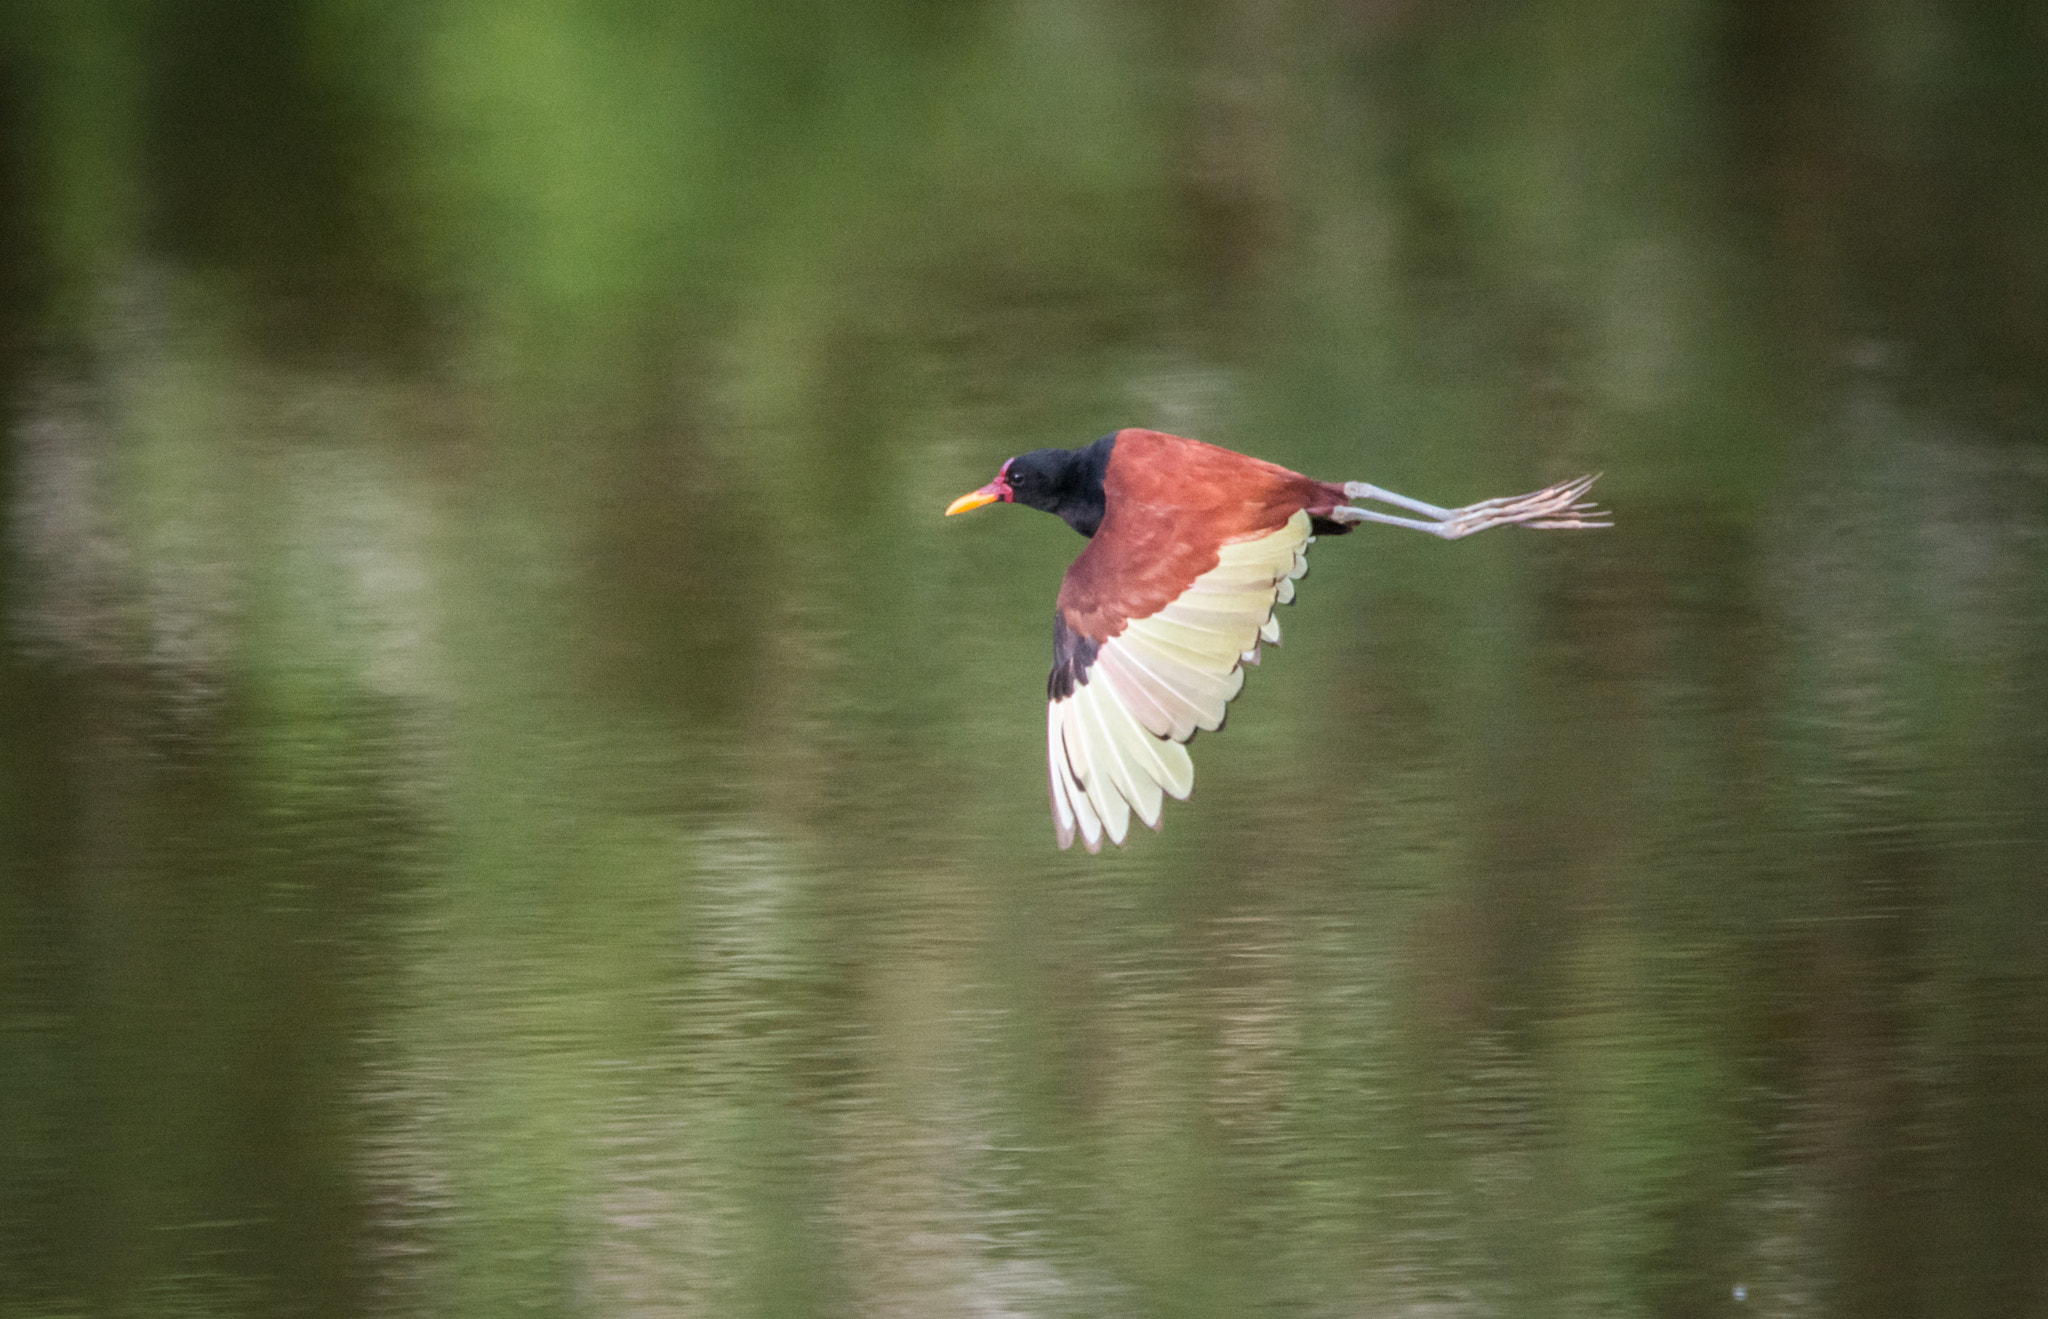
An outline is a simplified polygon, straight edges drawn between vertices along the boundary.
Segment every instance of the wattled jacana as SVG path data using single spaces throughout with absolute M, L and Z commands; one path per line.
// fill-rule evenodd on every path
M 1597 476 L 1582 476 L 1530 494 L 1444 509 L 1361 482 L 1327 483 L 1212 445 L 1148 430 L 1126 428 L 1078 450 L 1041 449 L 1010 458 L 990 483 L 952 502 L 948 516 L 996 502 L 1014 502 L 1056 514 L 1091 541 L 1066 572 L 1055 609 L 1053 666 L 1048 683 L 1048 747 L 1052 809 L 1059 847 L 1070 847 L 1078 831 L 1091 854 L 1105 837 L 1122 846 L 1132 813 L 1157 830 L 1165 794 L 1185 801 L 1192 789 L 1193 767 L 1184 745 L 1199 730 L 1218 730 L 1262 644 L 1281 640 L 1274 605 L 1291 603 L 1309 543 L 1367 521 L 1424 531 L 1448 540 L 1505 524 L 1547 529 L 1604 527 L 1606 514 L 1582 498 Z M 1372 500 L 1423 515 L 1407 517 L 1351 506 L 1348 500 Z

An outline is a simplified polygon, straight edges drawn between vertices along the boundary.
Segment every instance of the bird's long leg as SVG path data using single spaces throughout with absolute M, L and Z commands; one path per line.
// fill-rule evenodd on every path
M 1572 529 L 1608 527 L 1607 513 L 1581 497 L 1598 477 L 1597 473 L 1568 480 L 1526 495 L 1490 499 L 1456 509 L 1444 509 L 1360 482 L 1345 483 L 1346 498 L 1375 500 L 1426 514 L 1432 521 L 1401 517 L 1347 505 L 1331 510 L 1330 519 L 1341 523 L 1374 522 L 1419 530 L 1447 539 L 1457 539 L 1495 526 L 1520 525 L 1542 529 Z
M 1443 508 L 1362 482 L 1346 482 L 1343 489 L 1348 499 L 1366 499 L 1389 504 L 1422 513 L 1438 521 L 1447 520 L 1457 515 L 1461 510 Z
M 1330 520 L 1342 524 L 1354 524 L 1367 521 L 1417 530 L 1447 539 L 1455 538 L 1457 534 L 1470 534 L 1452 532 L 1448 523 L 1407 518 L 1381 512 L 1349 506 L 1337 506 L 1329 515 Z

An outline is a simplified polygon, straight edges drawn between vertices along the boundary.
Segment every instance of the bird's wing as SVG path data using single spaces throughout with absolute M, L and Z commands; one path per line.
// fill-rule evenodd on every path
M 1185 744 L 1197 730 L 1218 730 L 1244 679 L 1242 664 L 1258 662 L 1260 645 L 1281 639 L 1274 606 L 1292 601 L 1295 581 L 1306 571 L 1305 551 L 1311 540 L 1309 513 L 1298 511 L 1280 529 L 1220 546 L 1217 566 L 1198 575 L 1177 595 L 1146 617 L 1127 619 L 1120 633 L 1098 642 L 1072 632 L 1062 617 L 1056 624 L 1056 662 L 1049 688 L 1048 746 L 1052 808 L 1059 845 L 1068 848 L 1078 833 L 1090 853 L 1099 850 L 1103 836 L 1122 846 L 1133 814 L 1157 830 L 1165 794 L 1185 801 L 1192 789 L 1193 767 Z

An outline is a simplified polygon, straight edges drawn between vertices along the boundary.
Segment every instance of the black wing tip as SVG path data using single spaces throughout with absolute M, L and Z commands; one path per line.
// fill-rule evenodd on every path
M 1047 686 L 1048 700 L 1059 701 L 1071 696 L 1077 683 L 1085 682 L 1088 671 L 1093 667 L 1100 649 L 1100 642 L 1075 631 L 1067 622 L 1062 611 L 1056 608 L 1054 618 L 1054 659 Z

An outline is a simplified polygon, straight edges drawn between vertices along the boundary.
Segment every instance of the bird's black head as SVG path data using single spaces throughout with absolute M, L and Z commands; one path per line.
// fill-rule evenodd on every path
M 993 482 L 955 501 L 947 510 L 948 516 L 995 502 L 1014 502 L 1055 514 L 1085 536 L 1093 536 L 1106 512 L 1103 481 L 1115 440 L 1114 434 L 1077 450 L 1039 449 L 1006 460 Z

